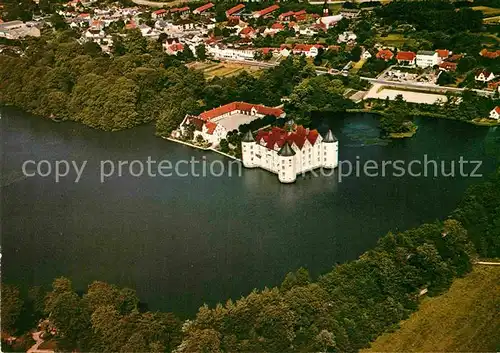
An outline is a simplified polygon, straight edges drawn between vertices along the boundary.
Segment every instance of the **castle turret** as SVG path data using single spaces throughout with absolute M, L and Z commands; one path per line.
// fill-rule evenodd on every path
M 329 129 L 322 141 L 322 146 L 324 158 L 323 163 L 323 167 L 332 169 L 338 167 L 338 140 Z
M 255 140 L 251 131 L 249 130 L 243 137 L 241 142 L 242 148 L 242 157 L 243 165 L 247 168 L 251 168 L 257 166 L 254 162 L 255 154 Z
M 295 182 L 296 178 L 295 152 L 290 145 L 288 141 L 285 141 L 278 153 L 278 177 L 280 182 L 285 183 L 290 183 Z

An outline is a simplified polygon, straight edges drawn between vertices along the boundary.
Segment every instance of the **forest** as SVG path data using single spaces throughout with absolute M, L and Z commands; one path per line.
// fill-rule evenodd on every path
M 482 183 L 470 187 L 458 207 L 446 220 L 422 225 L 404 232 L 390 233 L 380 238 L 376 247 L 361 255 L 357 260 L 337 265 L 329 272 L 313 280 L 306 269 L 301 268 L 286 275 L 280 286 L 255 291 L 235 301 L 229 300 L 214 307 L 202 306 L 195 317 L 182 323 L 173 313 L 148 312 L 132 290 L 97 281 L 91 284 L 83 294 L 78 294 L 66 278 L 55 279 L 49 292 L 34 287 L 28 294 L 21 294 L 15 286 L 2 284 L 2 327 L 11 334 L 20 334 L 33 327 L 40 318 L 48 318 L 57 329 L 56 341 L 61 350 L 77 349 L 81 351 L 192 352 L 307 352 L 311 351 L 354 352 L 364 347 L 385 331 L 397 328 L 398 323 L 418 308 L 420 290 L 426 289 L 431 297 L 447 290 L 453 280 L 468 273 L 477 257 L 498 257 L 500 253 L 500 168 L 494 176 Z
M 234 101 L 243 101 L 273 106 L 281 104 L 281 98 L 287 96 L 293 97 L 289 110 L 299 118 L 311 108 L 311 102 L 316 102 L 313 108 L 342 111 L 351 103 L 342 96 L 343 90 L 342 81 L 327 77 L 317 77 L 312 65 L 308 64 L 304 57 L 289 58 L 276 67 L 265 71 L 257 78 L 244 71 L 236 76 L 206 80 L 201 72 L 186 68 L 182 63 L 186 58 L 171 57 L 163 53 L 160 42 L 149 42 L 136 31 L 132 31 L 124 38 L 115 38 L 115 55 L 111 57 L 100 52 L 100 48 L 91 43 L 81 46 L 70 29 L 23 42 L 26 53 L 24 57 L 0 55 L 0 103 L 19 107 L 40 116 L 80 122 L 94 128 L 111 131 L 123 129 L 154 121 L 159 135 L 169 134 L 181 121 L 186 113 L 197 114 L 205 110 Z M 326 88 L 331 100 L 327 103 L 324 88 Z

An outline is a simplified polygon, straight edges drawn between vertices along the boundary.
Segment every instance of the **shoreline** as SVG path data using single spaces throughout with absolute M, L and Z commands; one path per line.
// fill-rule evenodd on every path
M 210 147 L 204 148 L 206 147 L 197 146 L 188 142 L 187 142 L 170 137 L 160 136 L 161 138 L 172 142 L 177 143 L 197 149 L 204 151 L 209 151 L 217 153 L 226 157 L 237 161 L 242 162 L 242 160 L 236 157 Z

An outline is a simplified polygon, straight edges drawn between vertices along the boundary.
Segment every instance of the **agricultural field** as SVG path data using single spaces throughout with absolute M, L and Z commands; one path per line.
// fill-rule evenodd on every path
M 236 75 L 243 71 L 246 71 L 256 76 L 259 76 L 261 68 L 253 66 L 235 63 L 227 63 L 205 62 L 195 62 L 187 65 L 189 66 L 187 67 L 202 71 L 207 79 L 211 79 L 215 77 L 228 77 Z
M 474 10 L 483 12 L 484 17 L 488 17 L 499 16 L 500 14 L 500 8 L 495 8 L 484 6 L 476 6 L 471 8 Z
M 404 34 L 395 33 L 391 33 L 386 36 L 382 36 L 378 35 L 376 38 L 376 41 L 384 45 L 391 47 L 401 47 L 403 44 L 416 45 L 416 43 L 415 39 L 410 38 L 406 38 L 402 35 Z
M 500 350 L 500 316 L 498 312 L 500 304 L 500 266 L 492 266 L 476 265 L 471 273 L 454 281 L 449 291 L 440 296 L 424 299 L 418 311 L 411 315 L 409 319 L 402 322 L 400 327 L 397 331 L 380 336 L 372 345 L 370 349 L 365 350 L 361 353 L 378 352 L 496 352 Z

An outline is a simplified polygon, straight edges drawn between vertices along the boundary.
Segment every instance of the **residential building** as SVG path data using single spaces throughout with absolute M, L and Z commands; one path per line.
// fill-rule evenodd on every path
M 439 64 L 439 68 L 440 70 L 449 71 L 456 71 L 457 65 L 458 64 L 454 62 L 450 62 L 446 61 Z
M 163 9 L 159 9 L 159 10 L 154 11 L 151 13 L 151 17 L 154 21 L 155 20 L 165 17 L 167 14 L 168 13 L 167 10 Z
M 475 80 L 481 82 L 488 82 L 494 79 L 495 77 L 496 76 L 492 73 L 486 70 L 480 70 L 476 72 L 475 76 Z
M 388 61 L 392 60 L 394 56 L 393 52 L 387 49 L 380 49 L 376 55 L 376 58 L 379 59 L 386 61 Z
M 490 113 L 489 118 L 492 119 L 499 121 L 500 119 L 500 107 L 498 106 L 496 106 Z
M 350 31 L 346 31 L 341 34 L 339 34 L 337 42 L 340 43 L 355 42 L 357 38 L 356 34 Z
M 276 11 L 280 8 L 279 7 L 278 5 L 272 5 L 262 10 L 255 12 L 253 15 L 254 18 L 257 18 L 269 16 L 272 12 Z
M 193 9 L 193 14 L 200 14 L 204 13 L 215 6 L 212 2 L 208 3 L 199 7 L 194 10 Z
M 416 57 L 416 65 L 419 67 L 423 68 L 432 67 L 439 64 L 441 61 L 438 52 L 434 51 L 418 51 Z
M 254 50 L 249 48 L 243 49 L 237 48 L 239 49 L 228 47 L 222 44 L 216 43 L 217 44 L 207 45 L 206 48 L 207 54 L 211 56 L 215 59 L 230 60 L 238 60 L 236 61 L 245 60 L 254 60 Z
M 500 56 L 500 50 L 492 51 L 487 50 L 489 49 L 482 49 L 479 54 L 483 57 L 491 59 L 494 59 Z
M 396 56 L 396 58 L 398 62 L 398 64 L 403 65 L 411 66 L 415 65 L 416 58 L 416 54 L 414 52 L 408 51 L 399 51 Z
M 235 6 L 226 11 L 226 17 L 230 17 L 239 16 L 245 7 L 245 5 L 243 4 L 239 4 Z
M 242 140 L 242 161 L 244 166 L 248 168 L 261 168 L 271 172 L 277 174 L 280 182 L 285 183 L 292 183 L 296 181 L 296 176 L 318 168 L 325 168 L 332 169 L 338 167 L 338 141 L 329 129 L 323 138 L 316 130 L 307 129 L 302 126 L 296 126 L 288 123 L 285 129 L 274 127 L 267 131 L 262 130 L 258 132 L 255 138 L 250 131 L 246 133 Z

